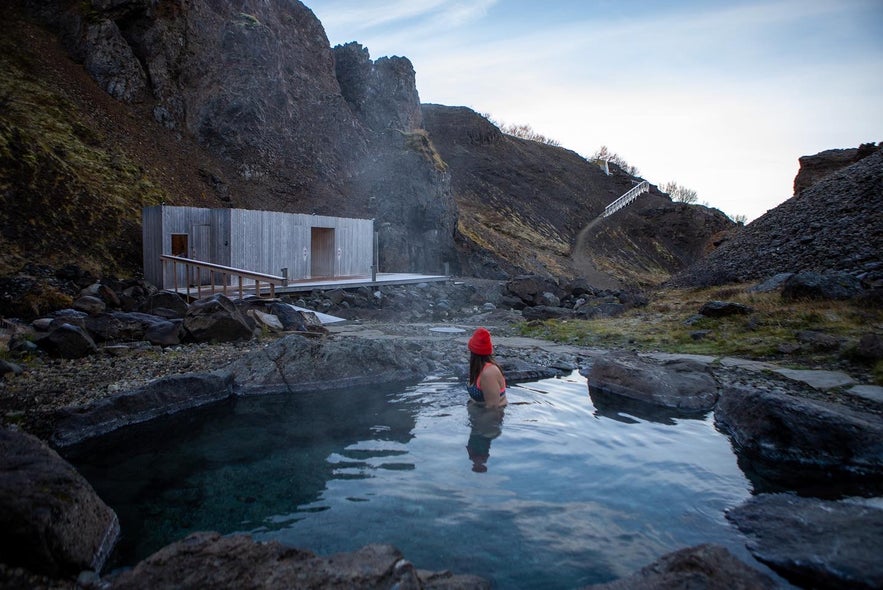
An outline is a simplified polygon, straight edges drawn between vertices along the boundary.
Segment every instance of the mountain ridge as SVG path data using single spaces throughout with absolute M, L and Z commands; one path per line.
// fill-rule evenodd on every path
M 10 30 L 0 43 L 0 197 L 0 274 L 14 274 L 28 264 L 77 265 L 95 274 L 137 276 L 140 271 L 140 209 L 155 204 L 253 208 L 371 218 L 377 221 L 381 270 L 455 273 L 500 279 L 528 273 L 564 281 L 581 278 L 602 286 L 657 286 L 743 231 L 716 209 L 674 202 L 656 187 L 610 218 L 597 219 L 604 207 L 640 181 L 612 163 L 609 174 L 571 150 L 507 135 L 470 108 L 420 104 L 412 63 L 402 57 L 371 59 L 367 49 L 355 42 L 331 48 L 319 19 L 301 2 L 245 0 L 235 9 L 222 3 L 147 1 L 116 3 L 17 0 L 1 8 Z

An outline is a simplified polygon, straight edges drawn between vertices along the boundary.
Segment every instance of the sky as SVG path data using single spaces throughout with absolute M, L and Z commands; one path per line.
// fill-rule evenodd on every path
M 699 201 L 750 221 L 791 197 L 800 156 L 872 142 L 883 142 L 883 0 L 776 0 L 751 2 L 707 0 L 545 0 L 303 0 L 321 21 L 332 46 L 356 40 L 368 49 L 372 59 L 387 56 L 405 56 L 413 63 L 420 102 L 468 107 L 502 124 L 526 124 L 539 133 L 588 158 L 603 145 L 637 168 L 640 176 L 658 185 L 671 180 L 697 192 Z

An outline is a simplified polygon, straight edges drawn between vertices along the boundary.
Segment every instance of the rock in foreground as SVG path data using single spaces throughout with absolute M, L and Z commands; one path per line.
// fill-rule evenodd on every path
M 308 551 L 286 547 L 275 541 L 260 543 L 245 535 L 222 536 L 217 533 L 196 533 L 183 540 L 163 548 L 128 571 L 109 579 L 112 588 L 121 590 L 204 589 L 258 589 L 267 590 L 297 588 L 351 588 L 380 589 L 395 588 L 408 589 L 431 588 L 441 590 L 489 589 L 491 585 L 485 580 L 472 576 L 457 576 L 446 573 L 419 572 L 395 547 L 384 545 L 370 545 L 351 553 L 320 557 Z
M 81 570 L 100 570 L 116 541 L 120 531 L 117 516 L 100 498 L 84 478 L 71 466 L 40 440 L 28 434 L 0 429 L 0 545 L 1 560 L 8 566 L 25 568 L 35 573 L 55 577 L 76 576 Z
M 718 396 L 718 384 L 703 365 L 689 360 L 679 360 L 658 364 L 646 360 L 633 353 L 624 352 L 608 353 L 596 360 L 587 374 L 589 389 L 620 396 L 653 405 L 685 411 L 707 411 L 713 408 Z
M 750 537 L 748 548 L 756 557 L 799 585 L 815 588 L 883 588 L 883 562 L 880 558 L 880 551 L 883 546 L 883 510 L 869 506 L 801 497 L 784 494 L 764 494 L 753 498 L 727 513 L 727 518 L 735 523 L 741 531 Z
M 750 567 L 735 557 L 725 548 L 708 543 L 694 547 L 685 548 L 663 556 L 658 560 L 627 577 L 607 583 L 589 586 L 593 590 L 669 590 L 675 588 L 681 589 L 726 590 L 771 590 L 777 586 L 768 576 Z
M 831 470 L 858 476 L 883 476 L 883 419 L 879 415 L 857 411 L 841 404 L 799 397 L 772 389 L 758 389 L 736 386 L 723 391 L 715 411 L 715 421 L 718 427 L 729 434 L 738 452 L 751 458 L 767 463 L 818 469 L 820 477 L 829 479 Z

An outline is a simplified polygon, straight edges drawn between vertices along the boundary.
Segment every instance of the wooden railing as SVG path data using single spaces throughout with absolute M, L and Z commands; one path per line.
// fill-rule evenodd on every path
M 253 289 L 257 296 L 261 296 L 262 283 L 266 283 L 269 287 L 269 297 L 275 297 L 275 285 L 284 286 L 288 285 L 287 269 L 282 269 L 282 276 L 270 275 L 177 256 L 161 255 L 160 257 L 163 267 L 163 276 L 165 276 L 166 264 L 172 264 L 173 289 L 179 293 L 178 276 L 178 265 L 183 265 L 185 273 L 185 285 L 186 293 L 189 298 L 191 288 L 196 288 L 197 298 L 202 298 L 202 290 L 208 290 L 210 295 L 218 291 L 218 286 L 224 295 L 228 295 L 229 278 L 237 276 L 239 298 L 243 299 L 244 289 L 243 279 L 254 280 L 254 287 L 248 286 L 249 291 Z M 209 285 L 202 285 L 202 271 L 209 271 Z M 216 275 L 221 278 L 220 285 L 215 284 Z
M 636 199 L 639 195 L 649 191 L 649 183 L 645 180 L 640 183 L 625 193 L 620 197 L 608 205 L 603 212 L 602 217 L 606 217 L 611 215 L 620 209 L 626 206 Z

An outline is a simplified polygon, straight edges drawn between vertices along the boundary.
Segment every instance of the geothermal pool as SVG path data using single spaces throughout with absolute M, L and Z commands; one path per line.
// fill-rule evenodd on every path
M 194 531 L 247 532 L 260 540 L 273 539 L 326 555 L 378 542 L 396 545 L 418 568 L 476 574 L 492 579 L 499 588 L 573 588 L 625 576 L 673 550 L 705 542 L 719 543 L 756 567 L 737 530 L 726 522 L 723 512 L 751 495 L 751 484 L 739 468 L 728 439 L 715 430 L 711 414 L 688 417 L 648 413 L 588 394 L 585 379 L 577 374 L 509 387 L 509 405 L 502 412 L 468 407 L 463 383 L 431 379 L 415 385 L 365 388 L 307 394 L 248 397 L 171 419 L 161 425 L 131 429 L 79 450 L 71 459 L 120 517 L 123 536 L 109 567 L 130 566 L 159 548 Z

